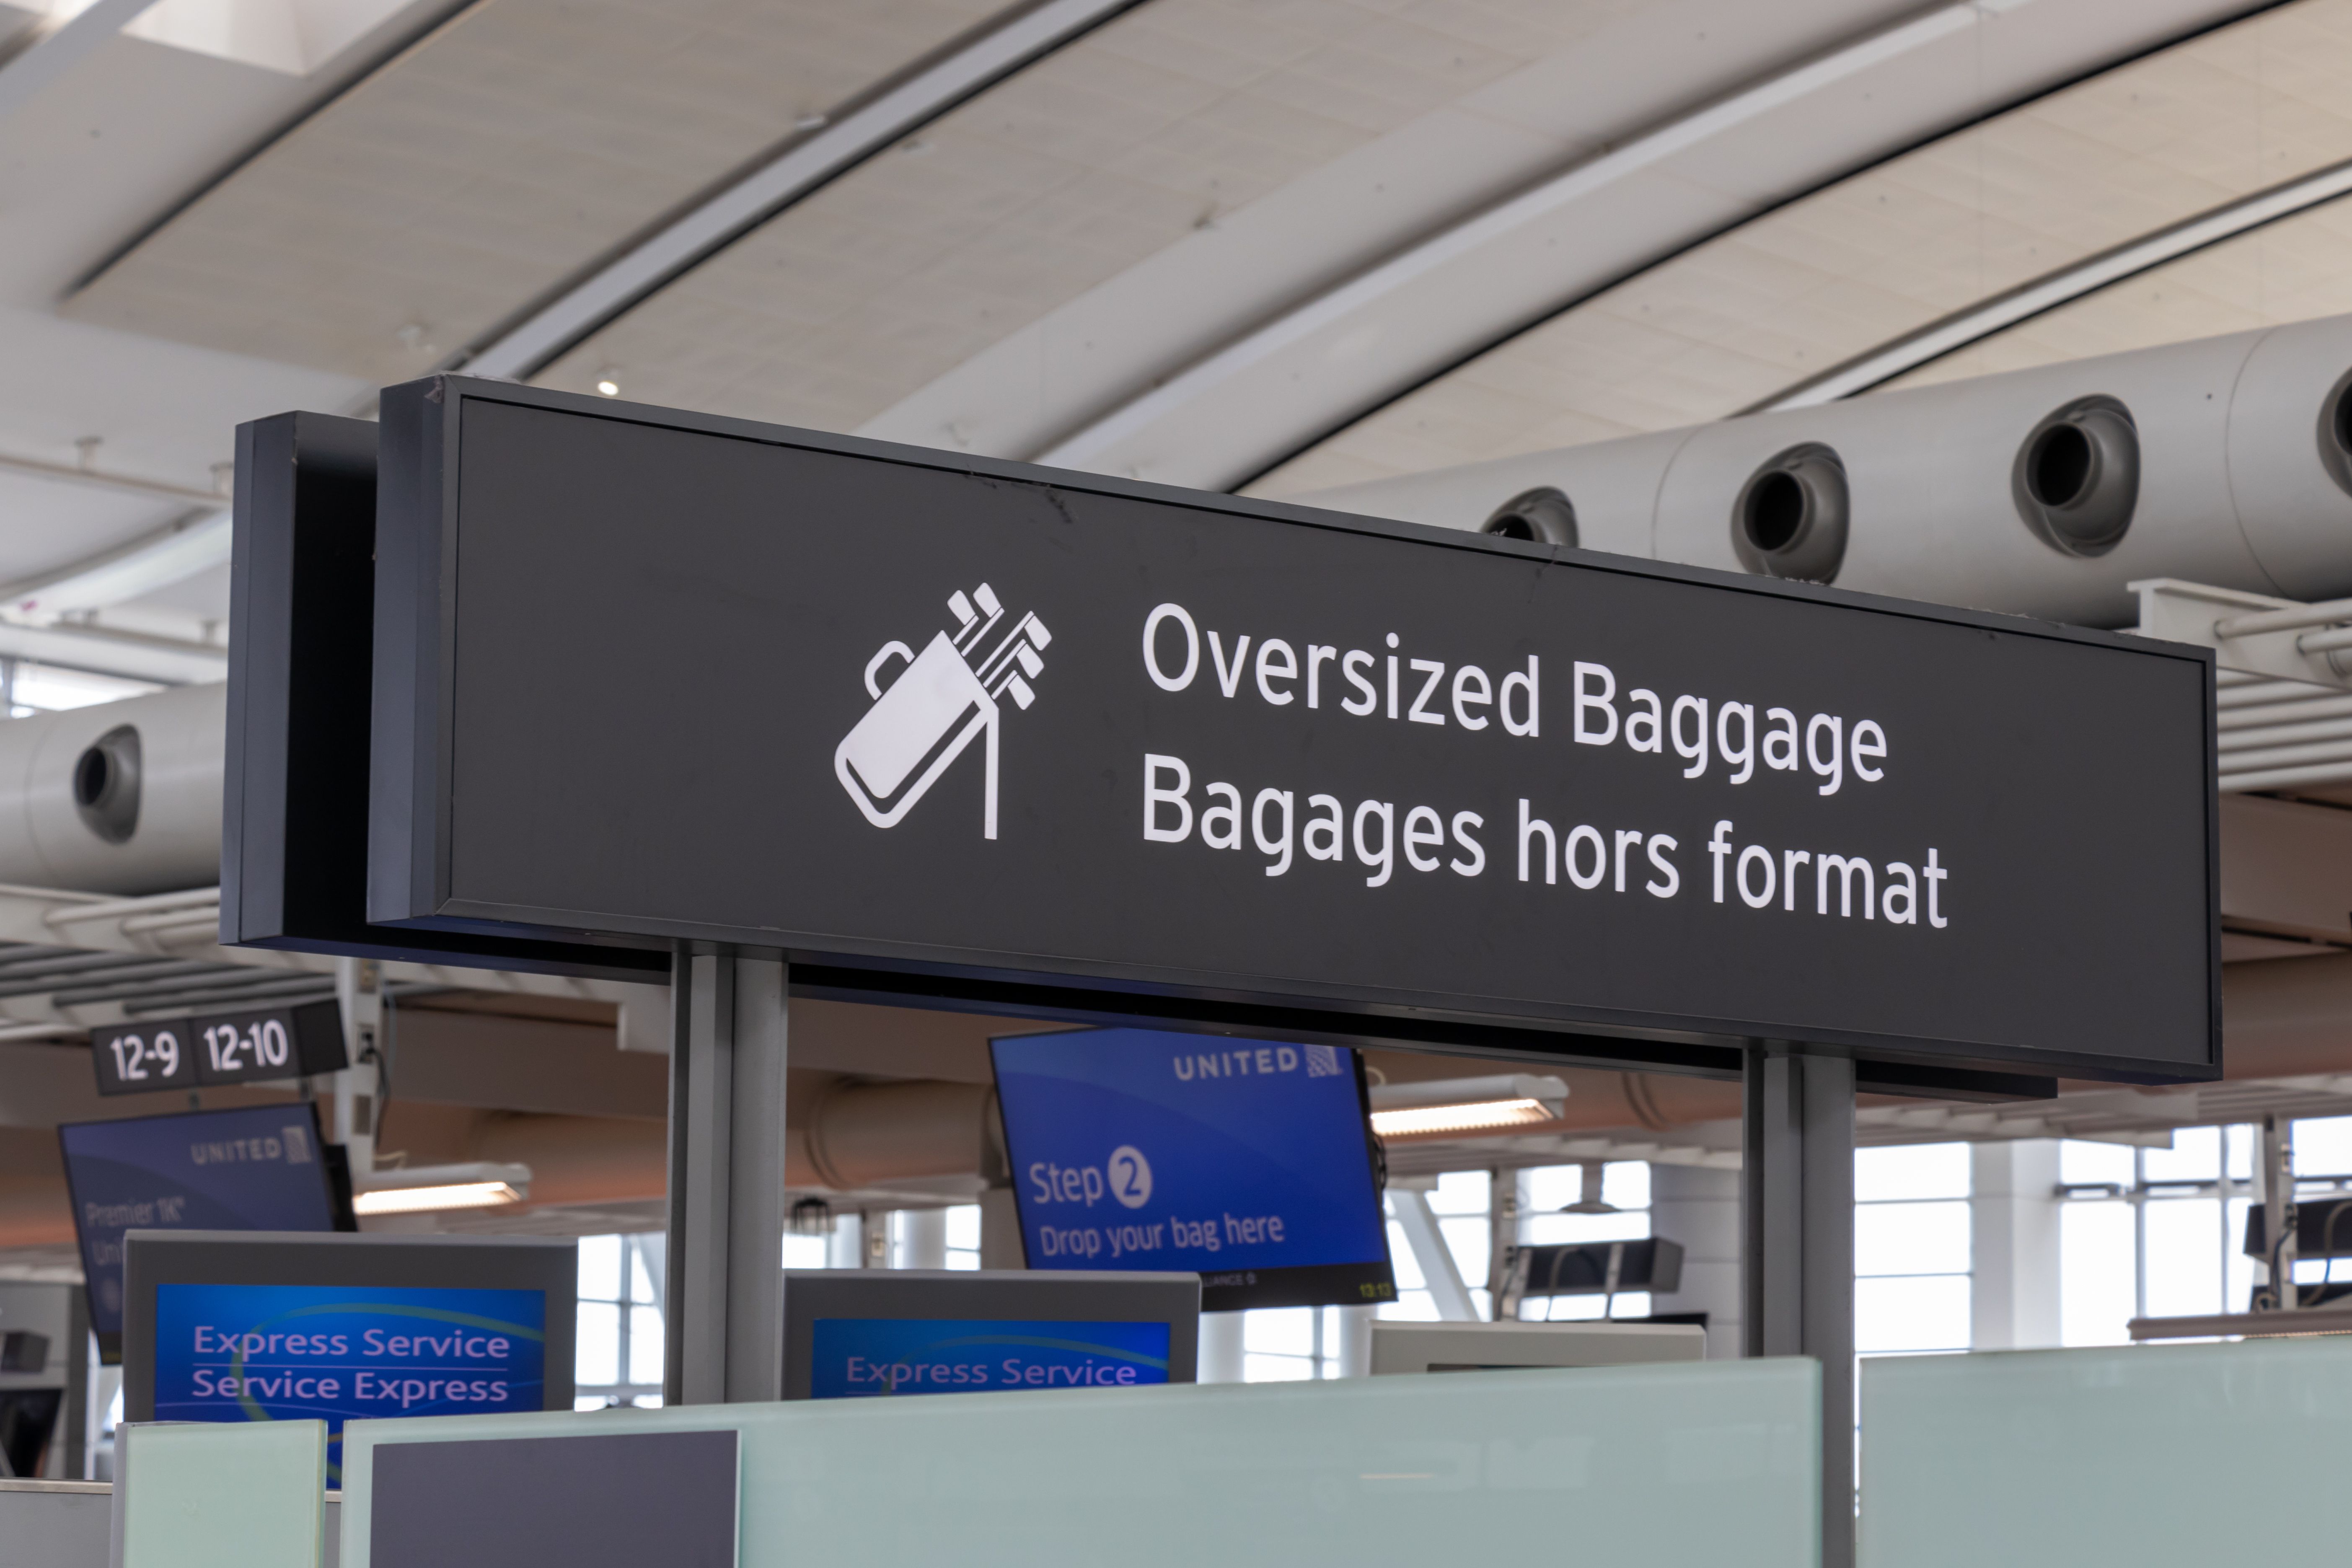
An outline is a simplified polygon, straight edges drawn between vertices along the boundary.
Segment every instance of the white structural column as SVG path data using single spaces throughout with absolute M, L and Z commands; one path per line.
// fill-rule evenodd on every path
M 1743 1143 L 1744 1339 L 1748 1355 L 1811 1356 L 1821 1363 L 1822 1397 L 1822 1568 L 1851 1568 L 1854 1561 L 1853 1068 L 1851 1060 L 1759 1045 L 1749 1048 L 1746 1071 Z
M 1971 1151 L 1971 1348 L 1979 1351 L 2053 1348 L 2061 1344 L 2059 1142 L 2045 1140 L 1976 1143 Z
M 1701 1167 L 1654 1164 L 1650 1168 L 1652 1235 L 1674 1241 L 1685 1248 L 1680 1290 L 1652 1296 L 1652 1310 L 1656 1313 L 1706 1312 L 1708 1360 L 1732 1360 L 1742 1354 L 1744 1313 L 1741 1268 L 1740 1172 Z
M 1240 1383 L 1244 1381 L 1244 1313 L 1238 1311 L 1203 1312 L 1200 1318 L 1197 1381 L 1201 1383 Z
M 864 1267 L 865 1217 L 856 1212 L 835 1216 L 833 1229 L 826 1240 L 826 1267 L 833 1268 L 856 1268 Z
M 787 966 L 779 961 L 683 953 L 677 961 L 670 1110 L 668 1265 L 665 1401 L 673 1404 L 772 1401 L 782 1396 L 782 1249 L 785 1218 L 784 1186 Z
M 980 1199 L 981 1219 L 981 1268 L 987 1270 L 1025 1268 L 1025 1251 L 1014 1194 L 1010 1186 L 992 1186 L 983 1191 Z
M 1336 1372 L 1329 1374 L 1340 1377 L 1362 1377 L 1370 1374 L 1372 1325 L 1378 1310 L 1370 1305 L 1347 1305 L 1330 1309 L 1338 1325 L 1337 1342 L 1328 1352 L 1336 1364 Z
M 947 1265 L 947 1214 L 943 1208 L 903 1210 L 898 1214 L 892 1268 L 907 1269 L 944 1269 Z

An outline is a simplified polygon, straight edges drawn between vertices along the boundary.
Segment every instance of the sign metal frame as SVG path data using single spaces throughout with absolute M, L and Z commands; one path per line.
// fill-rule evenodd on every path
M 992 955 L 895 942 L 461 900 L 453 895 L 451 824 L 460 422 L 468 405 L 495 404 L 827 453 L 1051 490 L 1114 497 L 1346 535 L 1376 536 L 1452 552 L 1478 552 L 1771 598 L 1822 603 L 1924 622 L 2112 649 L 2200 667 L 2204 679 L 2207 1059 L 2194 1064 L 2024 1049 L 1956 1050 L 1950 1043 L 1809 1026 L 1799 1038 L 1803 1047 L 1937 1068 L 2045 1071 L 2144 1081 L 2190 1081 L 2220 1076 L 2218 805 L 2212 784 L 2216 748 L 2210 650 L 1958 608 L 1914 604 L 1822 587 L 1159 486 L 445 375 L 388 390 L 383 398 L 375 613 L 373 760 L 368 919 L 381 927 L 560 941 L 597 940 L 786 955 L 795 966 L 795 990 L 837 981 L 842 990 L 895 991 L 968 1005 L 1017 1005 L 1026 989 L 1048 1013 L 1189 1019 L 1204 1027 L 1255 1028 L 1276 1019 L 1340 1040 L 1453 1034 L 1454 1048 L 1627 1061 L 1721 1073 L 1737 1070 L 1740 1045 L 1779 1031 L 1712 1026 L 1685 1015 L 1545 1006 L 1538 1016 L 1483 1014 L 1463 1008 L 1460 997 L 1390 992 L 1374 997 L 1307 979 L 1270 992 L 1211 973 L 1181 977 L 1122 963 L 1058 959 L 1035 969 L 1011 968 Z

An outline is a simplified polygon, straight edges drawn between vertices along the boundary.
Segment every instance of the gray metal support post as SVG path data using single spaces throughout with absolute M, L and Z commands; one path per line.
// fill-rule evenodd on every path
M 1743 1186 L 1745 1347 L 1748 1355 L 1808 1355 L 1819 1360 L 1822 1368 L 1822 1568 L 1852 1568 L 1853 1544 L 1853 1071 L 1851 1060 L 1757 1047 L 1748 1053 L 1745 1080 Z
M 785 1071 L 787 1058 L 787 965 L 779 961 L 681 952 L 676 965 L 670 1107 L 665 1401 L 673 1404 L 766 1401 L 782 1397 L 782 1241 L 784 1230 Z

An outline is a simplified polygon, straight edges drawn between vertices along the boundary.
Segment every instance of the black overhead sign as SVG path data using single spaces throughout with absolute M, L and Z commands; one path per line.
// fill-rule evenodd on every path
M 1703 1040 L 1792 1039 L 1913 1058 L 2187 1079 L 2218 1072 L 2212 677 L 2204 651 L 2015 619 L 446 377 L 385 394 L 380 473 L 370 919 L 463 931 L 735 942 L 824 963 L 1179 998 Z
M 93 1029 L 91 1037 L 98 1091 L 106 1096 L 283 1079 L 336 1071 L 348 1065 L 338 1002 L 326 1000 L 296 1006 L 253 1009 L 186 1017 L 136 1020 Z

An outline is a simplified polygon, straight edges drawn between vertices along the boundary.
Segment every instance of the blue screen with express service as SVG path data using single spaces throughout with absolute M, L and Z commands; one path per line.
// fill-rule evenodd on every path
M 1105 1387 L 1168 1383 L 1171 1325 L 1163 1321 L 1082 1321 L 981 1320 L 820 1319 L 813 1326 L 810 1394 L 819 1399 L 1042 1388 Z
M 1349 1049 L 1130 1029 L 1109 1029 L 1001 1038 L 991 1043 L 1028 1267 L 1036 1268 L 1196 1271 L 1202 1277 L 1202 1310 L 1392 1300 L 1394 1287 L 1354 1055 Z
M 324 1418 L 336 1442 L 345 1420 L 543 1409 L 546 1299 L 539 1289 L 168 1283 L 155 1289 L 154 1420 L 220 1422 Z

